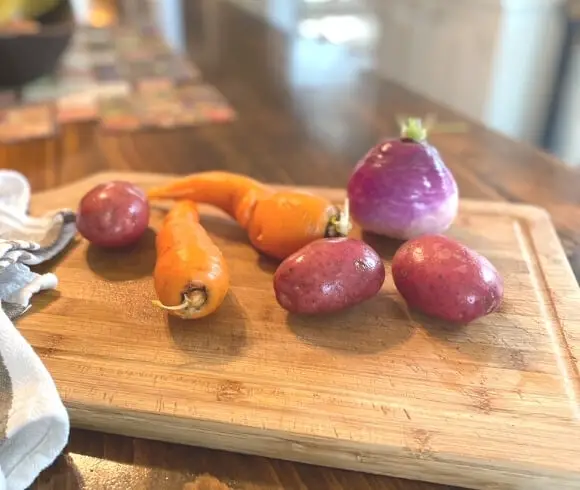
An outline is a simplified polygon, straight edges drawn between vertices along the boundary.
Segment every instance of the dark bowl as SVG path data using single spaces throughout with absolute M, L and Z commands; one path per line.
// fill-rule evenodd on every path
M 69 44 L 75 27 L 74 16 L 69 1 L 65 0 L 58 3 L 55 8 L 35 20 L 41 24 L 37 32 L 23 33 L 0 32 L 0 88 L 16 88 L 54 72 L 61 56 Z

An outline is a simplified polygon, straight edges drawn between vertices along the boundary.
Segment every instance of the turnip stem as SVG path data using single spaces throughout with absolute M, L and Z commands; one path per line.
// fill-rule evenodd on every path
M 424 142 L 427 138 L 427 129 L 423 124 L 420 118 L 409 118 L 402 123 L 400 135 L 402 139 L 408 139 L 412 140 L 416 142 Z

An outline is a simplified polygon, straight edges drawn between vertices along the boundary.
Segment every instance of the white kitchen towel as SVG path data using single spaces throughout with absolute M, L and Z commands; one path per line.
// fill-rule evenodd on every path
M 40 290 L 56 288 L 58 280 L 53 273 L 38 274 L 30 270 L 30 266 L 38 264 L 59 254 L 73 238 L 76 230 L 74 213 L 68 209 L 51 212 L 39 218 L 27 216 L 30 197 L 30 188 L 26 179 L 19 173 L 0 169 L 0 490 L 24 490 L 34 481 L 41 471 L 52 463 L 65 447 L 69 432 L 69 419 L 52 378 L 40 359 L 12 322 L 29 308 L 32 296 Z

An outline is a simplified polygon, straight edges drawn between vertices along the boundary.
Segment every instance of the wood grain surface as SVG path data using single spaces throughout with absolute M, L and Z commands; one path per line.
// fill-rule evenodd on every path
M 17 323 L 52 373 L 76 427 L 229 450 L 479 489 L 579 488 L 580 472 L 576 463 L 579 447 L 578 366 L 576 360 L 580 354 L 580 291 L 549 218 L 543 210 L 529 206 L 465 200 L 449 234 L 484 254 L 498 267 L 506 282 L 505 304 L 500 312 L 462 328 L 453 328 L 407 310 L 389 277 L 378 297 L 345 313 L 313 318 L 288 315 L 275 303 L 271 279 L 276 264 L 257 255 L 236 223 L 212 208 L 204 207 L 204 224 L 224 252 L 232 272 L 232 290 L 218 313 L 195 323 L 174 319 L 155 309 L 151 273 L 155 261 L 154 232 L 164 211 L 154 211 L 151 230 L 136 247 L 124 252 L 101 251 L 80 238 L 62 258 L 48 266 L 60 278 L 59 290 L 38 296 L 31 312 Z M 39 213 L 53 207 L 75 207 L 82 195 L 100 181 L 129 180 L 146 188 L 172 178 L 164 175 L 104 173 L 70 186 L 34 195 L 31 212 Z M 400 243 L 364 235 L 388 262 Z M 345 196 L 341 190 L 316 189 L 339 204 Z

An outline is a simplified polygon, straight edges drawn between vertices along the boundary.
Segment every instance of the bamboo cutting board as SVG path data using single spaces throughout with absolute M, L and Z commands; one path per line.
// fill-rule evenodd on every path
M 37 295 L 31 312 L 18 321 L 18 327 L 46 363 L 68 408 L 74 426 L 124 434 L 481 489 L 580 489 L 580 435 L 579 420 L 580 292 L 548 215 L 538 208 L 502 203 L 463 201 L 459 217 L 449 234 L 486 255 L 504 276 L 506 289 L 502 311 L 462 328 L 453 328 L 407 311 L 389 276 L 379 296 L 343 314 L 314 318 L 287 315 L 275 302 L 271 284 L 275 263 L 259 257 L 236 224 L 219 212 L 203 207 L 204 224 L 222 248 L 231 268 L 232 290 L 221 309 L 211 317 L 191 323 L 169 318 L 150 304 L 155 296 L 150 275 L 155 261 L 154 231 L 163 212 L 154 212 L 151 230 L 131 252 L 103 252 L 80 240 L 46 269 L 54 270 L 60 279 L 58 291 Z M 63 205 L 75 208 L 81 196 L 97 183 L 114 179 L 130 180 L 145 187 L 171 178 L 147 174 L 100 174 L 70 186 L 33 196 L 32 213 L 40 213 Z M 398 244 L 386 239 L 364 237 L 389 261 Z M 344 196 L 339 190 L 319 190 L 340 202 Z

